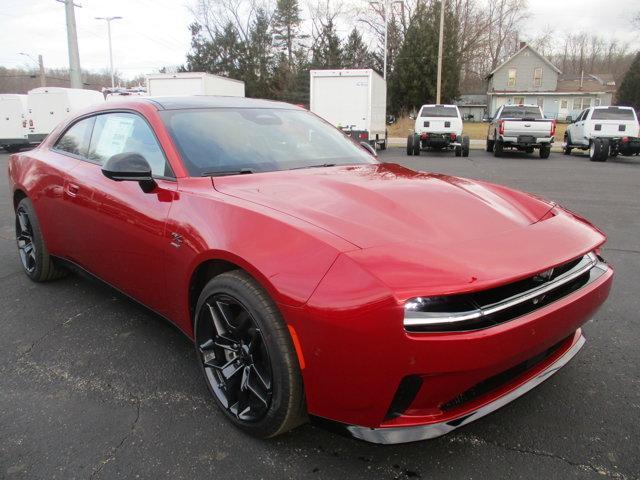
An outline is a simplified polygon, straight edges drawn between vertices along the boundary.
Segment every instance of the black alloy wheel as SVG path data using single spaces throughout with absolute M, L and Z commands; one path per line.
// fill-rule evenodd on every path
M 259 327 L 240 301 L 226 294 L 215 294 L 208 298 L 200 313 L 208 318 L 200 320 L 197 340 L 200 357 L 210 387 L 220 405 L 229 413 L 244 422 L 255 422 L 263 418 L 269 408 L 272 396 L 272 382 L 271 361 Z
M 16 237 L 20 258 L 26 273 L 30 275 L 34 273 L 37 266 L 36 247 L 34 243 L 34 237 L 33 228 L 26 208 L 22 204 L 17 207 L 15 221 Z

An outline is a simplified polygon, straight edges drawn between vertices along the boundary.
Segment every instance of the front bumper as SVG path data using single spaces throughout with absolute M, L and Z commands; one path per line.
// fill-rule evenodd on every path
M 570 361 L 582 348 L 586 341 L 580 330 L 577 330 L 568 347 L 552 357 L 526 376 L 526 379 L 500 396 L 470 411 L 443 422 L 409 427 L 392 427 L 370 428 L 352 425 L 345 425 L 345 431 L 355 438 L 378 444 L 396 444 L 436 438 L 468 424 L 489 414 L 518 398 L 549 378 Z

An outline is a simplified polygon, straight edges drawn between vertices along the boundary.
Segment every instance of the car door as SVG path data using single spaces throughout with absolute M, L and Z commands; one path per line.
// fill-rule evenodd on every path
M 575 144 L 585 145 L 587 143 L 584 137 L 584 121 L 586 117 L 587 110 L 581 112 L 577 119 L 573 130 L 571 134 L 572 142 Z
M 74 248 L 77 263 L 95 275 L 160 313 L 166 313 L 165 294 L 165 270 L 166 250 L 169 246 L 169 241 L 165 239 L 165 222 L 176 193 L 177 185 L 163 151 L 151 127 L 142 116 L 131 112 L 113 112 L 97 115 L 87 157 L 69 173 L 69 182 L 76 194 L 68 197 L 70 218 L 75 233 Z M 116 182 L 105 177 L 101 169 L 105 161 L 113 155 L 127 152 L 140 154 L 149 162 L 157 186 L 152 192 L 145 193 L 138 182 L 130 181 Z

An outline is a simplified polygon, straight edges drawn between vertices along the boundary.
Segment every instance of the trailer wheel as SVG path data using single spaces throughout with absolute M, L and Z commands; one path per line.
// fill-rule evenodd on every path
M 607 139 L 595 138 L 591 143 L 589 151 L 589 157 L 590 161 L 597 162 L 605 162 L 609 154 L 609 140 Z
M 463 157 L 467 157 L 469 156 L 470 146 L 470 140 L 468 136 L 463 134 L 461 144 L 461 152 Z
M 495 140 L 494 143 L 493 148 L 493 152 L 495 157 L 501 157 L 503 153 L 503 142 L 499 140 Z
M 421 152 L 421 142 L 420 138 L 418 134 L 414 134 L 414 138 L 413 143 L 414 147 L 413 154 L 415 156 L 420 156 Z
M 545 159 L 549 158 L 551 150 L 551 146 L 549 145 L 544 145 L 540 147 L 539 151 L 539 155 L 541 159 Z
M 414 147 L 413 142 L 414 136 L 413 134 L 409 134 L 407 138 L 407 149 L 406 149 L 408 157 L 413 155 Z

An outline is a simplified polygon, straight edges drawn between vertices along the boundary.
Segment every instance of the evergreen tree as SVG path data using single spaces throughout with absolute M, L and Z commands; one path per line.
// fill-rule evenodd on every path
M 620 105 L 633 107 L 636 111 L 640 111 L 640 51 L 639 51 L 623 79 L 617 94 L 617 103 Z
M 294 57 L 295 41 L 298 35 L 301 21 L 300 10 L 297 0 L 277 0 L 276 9 L 273 20 L 273 29 L 276 47 L 286 52 L 287 58 L 290 65 L 293 65 Z
M 245 45 L 240 39 L 233 25 L 227 24 L 222 31 L 216 33 L 213 41 L 203 37 L 202 27 L 198 24 L 192 24 L 190 28 L 192 32 L 192 50 L 187 56 L 187 70 L 192 71 L 202 71 L 238 79 L 244 77 L 244 59 L 246 59 Z
M 271 88 L 271 78 L 274 58 L 272 48 L 272 40 L 270 32 L 270 20 L 268 14 L 263 8 L 259 8 L 256 13 L 249 35 L 249 44 L 247 47 L 247 66 L 244 78 L 248 96 L 264 98 L 269 96 Z
M 376 67 L 374 58 L 363 41 L 362 37 L 356 28 L 354 28 L 347 39 L 343 47 L 342 62 L 344 68 L 362 69 L 363 68 L 372 68 Z
M 342 68 L 342 52 L 340 39 L 337 34 L 333 20 L 329 19 L 327 23 L 322 26 L 322 30 L 316 41 L 316 43 L 312 49 L 312 63 L 314 68 L 333 69 Z
M 398 112 L 403 109 L 414 109 L 425 103 L 435 102 L 436 98 L 438 40 L 440 1 L 427 4 L 420 2 L 411 20 L 403 43 L 398 52 L 393 69 L 389 75 L 389 102 L 391 111 Z M 442 80 L 442 102 L 452 102 L 458 95 L 459 73 L 456 16 L 450 11 L 445 14 L 445 23 Z

